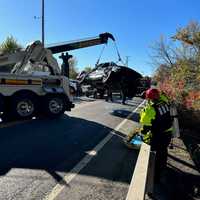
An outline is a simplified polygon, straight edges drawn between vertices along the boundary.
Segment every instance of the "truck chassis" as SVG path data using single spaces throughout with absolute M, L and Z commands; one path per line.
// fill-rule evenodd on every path
M 45 115 L 51 117 L 58 117 L 66 111 L 70 111 L 74 106 L 71 98 L 69 92 L 69 82 L 67 77 L 61 76 L 29 76 L 25 75 L 5 74 L 0 74 L 0 111 L 2 114 L 2 118 L 6 119 L 10 118 L 14 119 L 19 118 L 31 118 L 38 115 Z

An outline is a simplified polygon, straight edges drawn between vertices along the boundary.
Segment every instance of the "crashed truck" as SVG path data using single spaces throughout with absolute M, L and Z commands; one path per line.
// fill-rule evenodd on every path
M 36 41 L 28 45 L 26 49 L 22 49 L 14 53 L 6 54 L 0 54 L 0 113 L 3 120 L 32 118 L 33 116 L 44 115 L 50 117 L 58 117 L 66 111 L 70 111 L 74 106 L 72 102 L 72 98 L 70 95 L 69 78 L 69 64 L 68 60 L 72 57 L 67 52 L 72 50 L 107 43 L 109 38 L 114 39 L 110 33 L 103 33 L 96 37 L 51 45 L 45 48 L 40 41 Z M 52 55 L 57 53 L 63 53 L 59 57 L 63 59 L 62 70 L 59 66 L 57 61 Z M 9 71 L 5 72 L 5 69 L 10 69 Z
M 82 85 L 91 85 L 99 95 L 100 98 L 103 98 L 106 91 L 106 90 L 111 89 L 109 90 L 115 91 L 122 92 L 125 96 L 130 98 L 140 94 L 148 88 L 150 87 L 150 82 L 146 81 L 147 80 L 143 78 L 141 74 L 130 68 L 123 65 L 119 65 L 113 62 L 105 62 L 107 63 L 102 63 L 97 65 L 92 71 L 87 73 L 83 71 L 84 72 L 80 73 L 78 77 L 77 77 Z

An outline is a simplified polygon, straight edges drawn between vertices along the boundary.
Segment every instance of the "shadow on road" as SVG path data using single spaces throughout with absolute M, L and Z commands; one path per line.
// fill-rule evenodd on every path
M 200 197 L 200 176 L 192 174 L 189 172 L 184 172 L 180 169 L 173 166 L 169 164 L 169 168 L 168 166 L 166 175 L 165 179 L 161 186 L 164 191 L 163 192 L 162 196 L 165 195 L 166 195 L 167 199 L 172 200 L 170 199 L 176 200 L 180 200 L 178 199 L 185 200 L 190 200 L 199 199 Z
M 73 97 L 73 101 L 76 103 L 89 102 L 97 101 L 96 100 L 96 99 L 84 96 L 79 96 L 81 97 Z
M 5 128 L 0 128 L 0 176 L 2 176 L 9 172 L 12 168 L 35 169 L 39 169 L 47 171 L 55 180 L 63 182 L 62 176 L 55 172 L 59 171 L 68 172 L 86 155 L 88 151 L 92 150 L 96 144 L 104 138 L 112 129 L 101 124 L 83 119 L 72 117 L 65 116 L 59 119 L 49 120 L 33 120 L 29 122 Z M 132 161 L 129 160 L 131 166 L 131 170 L 133 170 L 133 164 L 136 159 L 128 149 L 124 148 L 120 137 L 118 137 L 117 148 L 121 148 L 121 151 L 124 151 L 124 154 L 129 154 Z M 105 173 L 95 172 L 97 173 L 87 171 L 85 175 L 88 175 L 100 177 L 107 179 L 114 179 Z M 124 179 L 125 183 L 129 181 L 128 179 Z M 118 163 L 122 162 L 120 159 Z
M 119 109 L 115 109 L 117 110 L 113 110 L 111 113 L 111 115 L 112 115 L 122 118 L 127 118 L 132 112 L 127 110 Z M 137 112 L 133 113 L 130 119 L 136 122 L 139 122 L 139 117 L 140 119 L 139 114 L 140 113 L 135 113 Z

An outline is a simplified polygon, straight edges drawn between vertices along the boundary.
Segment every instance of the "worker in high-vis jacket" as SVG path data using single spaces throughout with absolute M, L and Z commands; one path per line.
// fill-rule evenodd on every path
M 167 149 L 172 137 L 172 125 L 173 121 L 170 115 L 170 104 L 169 100 L 166 95 L 163 94 L 158 91 L 160 90 L 153 88 L 149 88 L 146 92 L 145 98 L 147 99 L 147 103 L 143 110 L 141 111 L 140 116 L 140 122 L 142 126 L 143 141 L 148 144 L 151 145 L 151 149 L 152 151 L 156 151 L 155 176 L 155 180 L 158 182 L 160 179 L 160 175 L 162 170 L 166 167 L 167 161 Z

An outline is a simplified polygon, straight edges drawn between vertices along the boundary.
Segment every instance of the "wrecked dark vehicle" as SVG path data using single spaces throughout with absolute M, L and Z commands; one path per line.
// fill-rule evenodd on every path
M 91 85 L 96 91 L 100 96 L 100 98 L 103 98 L 104 94 L 105 94 L 106 90 L 110 89 L 113 91 L 123 92 L 126 96 L 127 97 L 132 97 L 136 95 L 138 91 L 138 87 L 141 87 L 141 83 L 142 75 L 132 69 L 125 66 L 120 66 L 113 62 L 108 62 L 97 65 L 91 72 L 81 72 L 77 78 L 83 86 L 84 85 Z

